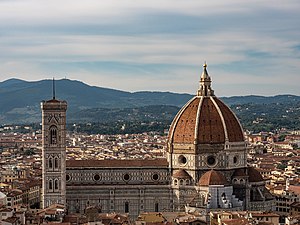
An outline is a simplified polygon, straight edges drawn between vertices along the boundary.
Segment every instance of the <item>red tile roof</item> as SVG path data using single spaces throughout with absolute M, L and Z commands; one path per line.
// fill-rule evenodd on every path
M 228 185 L 228 183 L 226 179 L 222 173 L 218 171 L 212 170 L 210 170 L 202 175 L 199 181 L 199 186 L 219 185 Z
M 175 178 L 190 179 L 191 177 L 185 170 L 181 169 L 179 170 L 177 170 L 173 171 L 173 177 Z
M 172 122 L 169 133 L 169 142 L 189 144 L 193 144 L 196 139 L 198 144 L 217 144 L 224 143 L 227 135 L 228 140 L 231 142 L 243 142 L 244 140 L 243 131 L 238 120 L 232 111 L 221 101 L 216 97 L 201 97 L 197 96 L 192 99 L 181 109 Z
M 239 168 L 238 170 L 237 168 L 233 174 L 233 177 L 242 177 L 249 176 L 245 173 L 248 172 L 246 170 L 248 169 L 244 168 Z

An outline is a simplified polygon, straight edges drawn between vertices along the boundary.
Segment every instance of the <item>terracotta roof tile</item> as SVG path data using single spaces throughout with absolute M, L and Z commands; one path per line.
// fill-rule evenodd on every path
M 223 126 L 221 118 L 218 111 L 214 104 L 211 100 L 210 98 L 204 98 L 203 101 L 200 112 L 200 114 L 198 132 L 198 142 L 203 144 L 208 143 L 208 144 L 213 143 L 224 143 L 225 141 L 225 137 L 224 126 Z
M 290 185 L 289 188 L 289 190 L 297 194 L 298 195 L 300 195 L 300 186 L 292 185 Z
M 225 134 L 227 133 L 229 142 L 243 142 L 244 138 L 243 131 L 238 120 L 232 111 L 221 101 L 216 97 L 202 97 L 197 96 L 190 100 L 180 111 L 172 122 L 169 135 L 169 141 L 173 141 L 173 143 L 181 143 L 185 144 L 194 143 L 196 138 L 198 144 L 219 144 L 225 142 Z
M 199 105 L 200 98 L 196 98 L 188 105 L 187 105 L 176 124 L 175 123 L 174 140 L 173 138 L 174 143 L 189 143 L 194 142 L 195 134 L 195 130 L 196 122 L 197 112 Z
M 244 138 L 242 130 L 240 126 L 239 122 L 231 110 L 221 101 L 217 98 L 215 98 L 215 100 L 219 107 L 222 112 L 225 122 L 227 129 L 228 134 L 228 138 L 230 142 L 240 142 L 244 141 Z
M 240 169 L 236 169 L 233 174 L 233 177 L 240 177 L 249 176 L 247 175 L 245 170 L 247 169 L 245 168 L 238 168 Z
M 175 178 L 190 179 L 191 177 L 185 170 L 181 169 L 179 170 L 175 170 L 173 173 L 173 177 Z

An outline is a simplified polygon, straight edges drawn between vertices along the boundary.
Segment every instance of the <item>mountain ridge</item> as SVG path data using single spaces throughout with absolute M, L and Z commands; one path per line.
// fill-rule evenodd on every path
M 68 114 L 75 117 L 70 117 L 71 121 L 81 120 L 75 116 L 79 111 L 98 108 L 101 109 L 110 109 L 135 108 L 154 105 L 165 105 L 181 107 L 190 99 L 195 95 L 169 92 L 151 91 L 145 91 L 129 92 L 103 87 L 91 86 L 81 81 L 75 80 L 62 79 L 55 81 L 57 99 L 66 100 L 68 103 Z M 17 123 L 23 123 L 38 122 L 41 120 L 40 101 L 52 98 L 52 80 L 27 81 L 15 78 L 0 82 L 0 124 Z M 266 104 L 275 103 L 296 102 L 300 101 L 300 97 L 295 95 L 288 94 L 282 95 L 274 96 L 262 96 L 256 95 L 244 96 L 220 97 L 227 105 L 247 104 Z

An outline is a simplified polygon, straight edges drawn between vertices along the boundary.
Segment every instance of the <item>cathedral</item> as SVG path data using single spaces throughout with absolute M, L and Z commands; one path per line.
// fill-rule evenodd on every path
M 211 86 L 211 78 L 206 70 L 208 65 L 204 64 L 199 87 L 196 95 L 182 107 L 175 117 L 170 127 L 167 145 L 167 157 L 159 159 L 131 160 L 72 160 L 66 161 L 66 118 L 67 102 L 54 99 L 41 102 L 42 116 L 43 161 L 42 166 L 43 185 L 42 192 L 42 203 L 44 208 L 56 203 L 64 204 L 69 212 L 83 212 L 87 207 L 94 206 L 102 212 L 109 212 L 128 213 L 135 219 L 141 212 L 177 211 L 196 212 L 206 216 L 210 211 L 223 210 L 256 210 L 271 211 L 274 203 L 274 199 L 265 186 L 265 182 L 259 172 L 254 168 L 247 166 L 247 145 L 240 122 L 230 108 L 216 97 Z

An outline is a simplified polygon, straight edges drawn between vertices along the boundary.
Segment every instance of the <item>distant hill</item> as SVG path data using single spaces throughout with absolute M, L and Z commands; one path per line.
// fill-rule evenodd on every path
M 57 99 L 67 100 L 68 104 L 68 121 L 93 121 L 95 120 L 124 117 L 128 116 L 130 110 L 142 112 L 147 116 L 147 109 L 150 114 L 154 112 L 159 113 L 158 105 L 168 115 L 176 114 L 178 107 L 181 107 L 193 96 L 188 94 L 182 94 L 167 92 L 152 92 L 148 91 L 138 92 L 129 92 L 106 88 L 91 86 L 79 81 L 73 80 L 63 79 L 55 81 Z M 30 82 L 17 79 L 10 79 L 0 83 L 0 124 L 41 122 L 40 102 L 44 100 L 52 99 L 52 80 L 45 80 Z M 240 96 L 221 98 L 226 104 L 231 105 L 256 103 L 260 104 L 281 103 L 291 103 L 300 101 L 300 97 L 291 95 L 281 95 L 272 97 L 254 96 Z M 119 112 L 119 116 L 111 116 L 115 114 Z
M 248 96 L 239 96 L 225 97 L 221 97 L 221 98 L 224 102 L 230 106 L 230 105 L 247 104 L 251 103 L 256 104 L 263 104 L 280 103 L 278 104 L 284 103 L 288 103 L 299 102 L 300 100 L 300 96 L 292 95 L 279 95 L 267 97 L 265 96 L 250 95 Z

